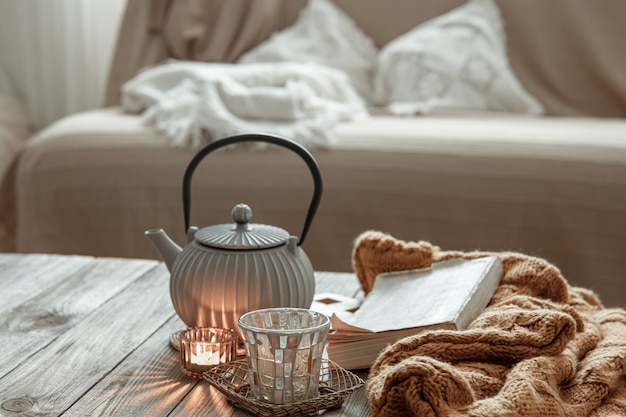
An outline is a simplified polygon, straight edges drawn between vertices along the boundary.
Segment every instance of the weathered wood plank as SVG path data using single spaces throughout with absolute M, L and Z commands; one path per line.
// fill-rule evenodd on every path
M 99 260 L 93 259 L 85 264 L 81 262 L 78 269 L 67 269 L 71 272 L 54 287 L 9 310 L 4 310 L 0 315 L 0 337 L 3 341 L 0 351 L 0 377 L 33 353 L 44 347 L 61 334 L 71 328 L 117 294 L 125 290 L 134 280 L 159 267 L 155 261 L 110 259 L 104 258 Z M 52 275 L 41 276 L 42 280 Z
M 0 404 L 23 400 L 28 407 L 28 415 L 60 415 L 102 379 L 169 319 L 174 315 L 168 288 L 169 273 L 161 267 L 150 270 L 91 314 L 71 327 L 0 379 Z M 6 411 L 4 404 L 0 409 L 0 416 L 14 416 L 14 412 Z M 155 386 L 160 383 L 159 378 L 154 379 Z
M 324 415 L 330 417 L 342 416 L 363 417 L 371 416 L 367 399 L 365 388 L 362 387 L 346 398 L 341 408 L 334 410 L 330 410 Z M 365 379 L 366 377 L 365 373 L 359 373 L 360 377 Z
M 198 382 L 185 376 L 181 371 L 179 353 L 169 346 L 170 334 L 185 327 L 177 316 L 173 316 L 160 328 L 99 383 L 88 392 L 63 415 L 67 417 L 77 416 L 168 416 Z
M 251 415 L 233 407 L 220 392 L 205 381 L 200 381 L 190 392 L 169 416 L 172 417 L 186 417 L 188 416 L 201 417 L 251 416 Z
M 48 291 L 83 266 L 94 261 L 93 257 L 77 256 L 43 255 L 35 254 L 29 255 L 7 254 L 0 254 L 0 312 L 13 308 L 18 304 Z

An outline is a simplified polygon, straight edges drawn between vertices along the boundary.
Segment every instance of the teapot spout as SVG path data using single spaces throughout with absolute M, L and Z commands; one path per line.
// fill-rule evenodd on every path
M 175 243 L 161 228 L 156 229 L 151 229 L 144 232 L 146 236 L 151 242 L 157 251 L 170 272 L 175 260 L 182 251 L 182 248 Z

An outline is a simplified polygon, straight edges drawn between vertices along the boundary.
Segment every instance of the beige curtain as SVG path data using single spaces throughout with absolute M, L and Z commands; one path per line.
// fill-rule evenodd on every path
M 115 38 L 126 0 L 8 0 L 0 2 L 0 66 L 10 81 L 12 93 L 22 101 L 36 130 L 42 129 L 57 119 L 76 112 L 101 107 L 103 103 L 107 72 L 113 51 Z
M 279 15 L 278 10 L 281 0 L 213 0 L 208 2 L 204 0 L 170 0 L 169 8 L 163 22 L 162 35 L 171 57 L 179 59 L 212 62 L 234 62 L 241 54 L 255 46 L 269 36 L 276 29 Z
M 278 28 L 280 13 L 281 0 L 128 0 L 128 4 L 120 32 L 107 88 L 107 105 L 113 105 L 119 103 L 120 86 L 144 67 L 156 64 L 167 58 L 209 62 L 233 62 L 243 53 L 269 37 L 272 32 Z

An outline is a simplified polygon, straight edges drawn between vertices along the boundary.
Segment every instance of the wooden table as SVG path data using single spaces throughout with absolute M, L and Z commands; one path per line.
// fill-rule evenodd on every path
M 169 293 L 169 274 L 163 263 L 147 260 L 134 260 L 77 256 L 0 254 L 0 416 L 166 416 L 244 416 L 248 414 L 231 406 L 222 394 L 207 382 L 188 378 L 181 372 L 178 352 L 169 346 L 170 336 L 185 327 L 173 310 Z M 352 274 L 316 273 L 318 291 L 353 295 L 360 287 Z M 369 416 L 365 391 L 361 388 L 347 398 L 341 409 L 329 411 L 325 415 Z

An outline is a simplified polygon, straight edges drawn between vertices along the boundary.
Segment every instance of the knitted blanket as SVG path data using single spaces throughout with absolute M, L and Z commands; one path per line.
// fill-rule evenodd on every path
M 371 369 L 366 386 L 371 412 L 378 416 L 535 416 L 540 417 L 563 416 L 626 416 L 626 312 L 622 309 L 606 309 L 592 292 L 569 285 L 557 268 L 545 260 L 518 253 L 497 253 L 504 267 L 503 278 L 488 306 L 465 331 L 428 331 L 400 340 L 383 351 Z M 383 272 L 428 267 L 433 263 L 454 258 L 472 259 L 494 254 L 485 252 L 445 251 L 427 242 L 403 242 L 381 232 L 367 231 L 356 239 L 353 255 L 353 266 L 365 292 L 370 291 L 376 275 Z

